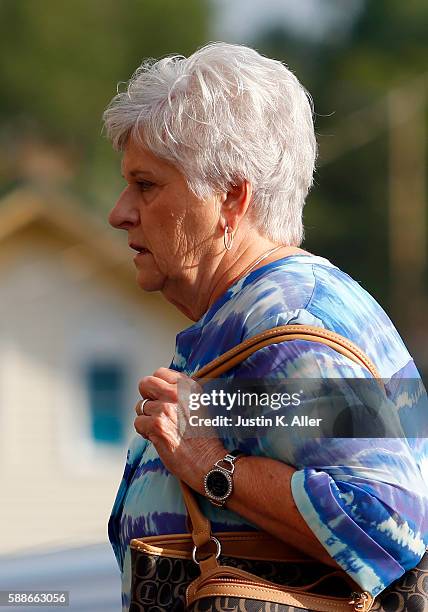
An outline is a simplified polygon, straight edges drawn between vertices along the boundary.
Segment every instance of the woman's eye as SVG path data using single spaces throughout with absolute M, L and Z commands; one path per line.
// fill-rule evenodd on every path
M 141 191 L 146 191 L 152 187 L 153 187 L 154 184 L 148 181 L 137 181 L 136 183 Z

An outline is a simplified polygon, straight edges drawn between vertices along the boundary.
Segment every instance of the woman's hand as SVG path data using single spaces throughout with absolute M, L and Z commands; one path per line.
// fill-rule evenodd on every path
M 183 426 L 189 415 L 188 408 L 182 400 L 186 390 L 194 390 L 197 383 L 189 377 L 179 372 L 166 368 L 159 368 L 153 375 L 144 377 L 139 383 L 139 390 L 142 397 L 151 400 L 144 403 L 144 414 L 140 414 L 141 400 L 136 407 L 137 416 L 134 422 L 134 426 L 137 432 L 153 443 L 164 466 L 175 476 L 197 490 L 201 491 L 203 477 L 218 459 L 222 458 L 227 451 L 222 443 L 218 438 L 214 429 L 208 430 L 204 428 L 202 436 L 183 437 Z M 181 393 L 179 397 L 179 385 Z
M 142 398 L 151 398 L 144 406 L 144 415 L 137 417 L 134 422 L 135 430 L 153 443 L 164 465 L 170 472 L 200 493 L 204 495 L 203 478 L 216 461 L 223 457 L 227 451 L 219 439 L 213 433 L 213 437 L 204 437 L 209 433 L 205 428 L 203 436 L 184 437 L 180 434 L 181 428 L 177 407 L 186 414 L 186 406 L 179 402 L 178 387 L 194 391 L 195 381 L 183 374 L 166 368 L 160 368 L 151 376 L 143 378 L 138 385 Z M 295 468 L 267 457 L 249 456 L 241 459 L 235 472 L 233 493 L 227 503 L 227 508 L 239 514 L 264 530 L 305 552 L 310 556 L 336 568 L 336 563 L 321 544 L 303 519 L 294 502 L 291 490 L 291 480 Z M 136 407 L 137 415 L 141 405 L 139 401 Z

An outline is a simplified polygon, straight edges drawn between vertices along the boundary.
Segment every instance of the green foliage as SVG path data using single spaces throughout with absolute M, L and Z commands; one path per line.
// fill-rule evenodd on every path
M 388 308 L 391 274 L 388 258 L 388 163 L 387 94 L 396 87 L 409 87 L 418 74 L 427 76 L 428 38 L 425 33 L 428 20 L 428 3 L 424 0 L 366 0 L 347 35 L 331 35 L 319 41 L 304 41 L 283 28 L 277 27 L 257 40 L 257 46 L 262 52 L 282 60 L 295 72 L 314 97 L 316 116 L 316 128 L 320 150 L 319 165 L 314 186 L 305 210 L 306 248 L 329 257 L 356 278 Z M 344 129 L 346 123 L 358 141 L 359 134 L 367 133 L 367 142 L 360 146 L 353 146 Z M 353 114 L 361 109 L 368 109 L 360 116 Z M 335 147 L 339 150 L 338 155 L 329 155 Z M 327 5 L 336 0 L 323 0 Z
M 58 2 L 54 0 L 3 0 L 0 5 L 0 77 L 4 94 L 0 97 L 0 113 L 1 121 L 0 140 L 6 148 L 29 139 L 60 144 L 62 148 L 72 153 L 77 165 L 77 178 L 73 186 L 83 195 L 98 201 L 107 196 L 106 186 L 118 186 L 108 178 L 116 161 L 109 144 L 100 138 L 102 112 L 116 92 L 116 83 L 128 80 L 143 58 L 174 53 L 190 53 L 207 39 L 207 8 L 203 0 L 187 0 L 183 3 L 172 0 L 74 0 L 70 2 Z M 20 170 L 15 168 L 10 171 L 16 175 Z
M 0 3 L 0 52 L 3 59 L 0 69 L 3 91 L 8 94 L 0 98 L 0 112 L 14 123 L 27 116 L 47 133 L 59 138 L 67 138 L 86 145 L 92 141 L 100 122 L 100 112 L 115 92 L 115 82 L 127 79 L 144 57 L 161 55 L 173 52 L 190 52 L 207 37 L 203 4 L 196 0 L 178 3 L 173 0 L 127 0 L 121 3 L 114 0 L 76 0 L 60 3 L 53 0 L 21 0 L 17 2 L 7 1 Z

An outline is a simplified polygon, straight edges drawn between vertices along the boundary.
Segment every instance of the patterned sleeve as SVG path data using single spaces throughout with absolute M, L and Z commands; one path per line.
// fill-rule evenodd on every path
M 258 453 L 283 461 L 296 468 L 291 484 L 293 498 L 302 517 L 332 557 L 363 588 L 375 596 L 409 569 L 416 566 L 423 555 L 428 543 L 428 492 L 416 456 L 408 439 L 398 436 L 394 438 L 307 438 L 303 436 L 287 435 L 277 427 L 273 427 L 258 440 Z M 230 378 L 257 379 L 268 377 L 275 380 L 288 379 L 298 376 L 318 379 L 337 378 L 350 379 L 370 377 L 364 369 L 325 345 L 299 340 L 270 346 L 258 351 L 228 374 Z

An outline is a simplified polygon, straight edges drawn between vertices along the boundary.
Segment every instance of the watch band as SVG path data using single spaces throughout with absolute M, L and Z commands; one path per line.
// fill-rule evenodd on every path
M 241 451 L 235 450 L 230 452 L 229 452 L 221 459 L 217 461 L 214 465 L 215 465 L 221 468 L 229 471 L 233 474 L 237 460 L 244 455 Z M 231 465 L 230 469 L 228 470 L 228 468 L 223 466 L 219 465 L 221 462 L 228 463 Z
M 205 493 L 209 501 L 214 505 L 218 507 L 223 507 L 233 491 L 233 475 L 236 463 L 244 454 L 239 449 L 234 449 L 226 454 L 224 457 L 215 462 L 214 467 L 204 476 L 204 487 Z

